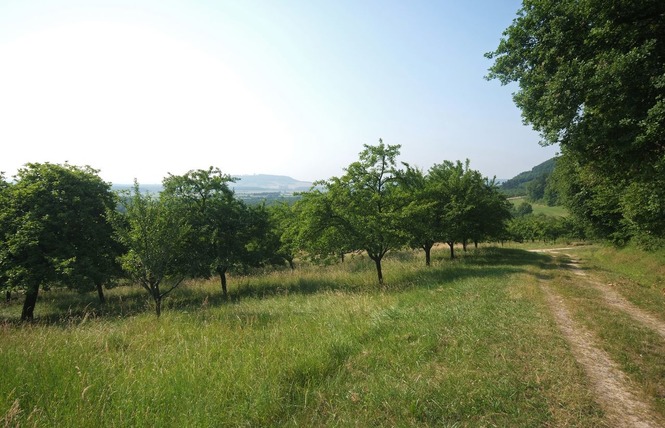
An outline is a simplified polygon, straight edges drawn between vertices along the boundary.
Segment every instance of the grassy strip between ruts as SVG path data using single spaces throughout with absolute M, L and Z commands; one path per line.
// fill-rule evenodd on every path
M 122 288 L 109 291 L 109 310 L 91 304 L 65 311 L 66 316 L 57 318 L 53 310 L 74 299 L 66 293 L 55 293 L 52 302 L 44 302 L 43 323 L 22 326 L 6 320 L 0 330 L 0 411 L 8 425 L 67 426 L 466 426 L 600 426 L 602 414 L 589 393 L 583 373 L 570 354 L 543 301 L 538 282 L 551 266 L 546 256 L 510 249 L 484 249 L 452 262 L 443 260 L 443 251 L 428 270 L 419 256 L 398 255 L 386 262 L 386 287 L 375 287 L 370 263 L 361 258 L 327 268 L 306 267 L 294 273 L 280 272 L 236 280 L 234 303 L 220 304 L 216 283 L 193 283 L 174 294 L 159 320 L 149 310 L 139 311 L 146 301 Z M 17 309 L 7 308 L 4 316 Z
M 620 249 L 606 246 L 589 246 L 577 248 L 573 251 L 567 251 L 575 256 L 583 259 L 586 268 L 592 270 L 595 275 L 606 284 L 614 288 L 629 300 L 665 321 L 665 250 L 646 252 L 633 246 Z

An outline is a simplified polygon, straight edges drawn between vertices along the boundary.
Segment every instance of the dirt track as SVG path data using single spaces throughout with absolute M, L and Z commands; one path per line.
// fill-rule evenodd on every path
M 584 369 L 588 377 L 597 401 L 603 408 L 608 426 L 615 427 L 665 427 L 665 421 L 659 419 L 632 386 L 630 381 L 608 354 L 597 345 L 598 341 L 594 334 L 572 318 L 562 297 L 553 292 L 547 281 L 541 281 L 541 287 L 546 297 L 549 306 L 560 329 L 568 342 L 577 361 Z M 665 337 L 665 324 L 637 307 L 606 286 L 592 278 L 580 268 L 579 261 L 566 254 L 572 261 L 567 265 L 579 279 L 601 291 L 606 304 L 626 312 L 638 321 Z M 538 250 L 538 252 L 559 253 L 570 248 Z

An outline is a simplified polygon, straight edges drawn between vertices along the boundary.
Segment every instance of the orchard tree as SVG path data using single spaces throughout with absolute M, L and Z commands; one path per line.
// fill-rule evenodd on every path
M 428 176 L 431 181 L 432 196 L 438 200 L 441 205 L 437 212 L 440 228 L 439 232 L 449 247 L 451 260 L 455 258 L 454 246 L 456 242 L 461 242 L 467 237 L 468 229 L 468 214 L 471 210 L 467 199 L 468 187 L 465 178 L 465 165 L 460 162 L 445 161 L 440 164 L 433 165 L 429 171 Z M 466 166 L 468 170 L 468 160 Z
M 511 26 L 507 28 L 496 50 L 486 55 L 494 61 L 487 78 L 498 79 L 505 85 L 516 81 L 519 85 L 513 100 L 521 110 L 524 120 L 541 133 L 543 145 L 560 144 L 562 157 L 576 173 L 564 176 L 570 183 L 563 188 L 570 193 L 562 195 L 574 212 L 595 225 L 595 229 L 618 241 L 630 235 L 665 237 L 665 70 L 665 2 L 658 0 L 611 2 L 599 0 L 525 0 Z
M 449 196 L 436 190 L 441 190 L 434 185 L 430 175 L 424 175 L 421 170 L 405 164 L 405 169 L 399 175 L 399 187 L 400 197 L 409 204 L 404 207 L 402 225 L 408 237 L 408 243 L 411 248 L 418 248 L 423 250 L 425 254 L 425 266 L 431 266 L 431 250 L 436 243 L 444 241 L 444 228 L 442 223 L 444 219 L 443 210 Z
M 31 163 L 20 169 L 13 184 L 3 186 L 0 210 L 0 263 L 6 289 L 21 289 L 25 291 L 25 300 L 21 316 L 22 320 L 32 320 L 40 288 L 55 285 L 86 291 L 96 288 L 100 290 L 103 283 L 117 272 L 114 262 L 120 248 L 113 239 L 113 229 L 106 214 L 115 208 L 116 201 L 108 183 L 101 180 L 97 171 L 89 167 L 79 167 L 67 164 Z
M 4 254 L 0 252 L 0 289 L 5 291 L 5 301 L 10 303 L 12 290 L 9 288 L 7 278 L 5 274 L 5 269 L 4 262 L 5 264 Z M 9 206 L 9 188 L 10 184 L 5 180 L 4 172 L 0 172 L 0 207 Z M 5 240 L 6 238 L 6 231 L 9 225 L 7 221 L 10 219 L 6 217 L 4 211 L 0 208 L 0 239 Z M 0 251 L 2 251 L 4 247 L 0 243 Z
M 278 244 L 274 241 L 278 238 L 269 236 L 271 231 L 268 213 L 263 206 L 249 208 L 241 200 L 237 199 L 228 185 L 236 180 L 230 176 L 222 173 L 219 168 L 210 167 L 206 170 L 192 170 L 181 176 L 169 175 L 163 182 L 162 198 L 177 206 L 191 226 L 187 242 L 189 258 L 189 276 L 204 277 L 208 278 L 212 274 L 219 276 L 224 299 L 228 299 L 227 274 L 230 268 L 262 265 L 268 260 L 273 261 Z
M 293 271 L 295 268 L 295 259 L 296 255 L 299 250 L 298 233 L 298 206 L 282 202 L 272 205 L 269 209 L 272 233 L 274 233 L 274 239 L 276 239 L 276 255 L 284 259 Z
M 455 258 L 454 244 L 461 241 L 465 249 L 470 240 L 477 244 L 481 240 L 499 238 L 504 234 L 505 223 L 510 217 L 509 204 L 505 197 L 498 190 L 493 181 L 485 178 L 478 171 L 470 169 L 468 159 L 465 163 L 448 161 L 433 165 L 425 178 L 427 190 L 424 194 L 424 201 L 419 202 L 419 206 L 430 206 L 429 223 L 425 223 L 432 229 L 432 240 L 436 242 L 446 242 L 449 246 L 451 259 Z
M 379 284 L 383 284 L 382 261 L 387 252 L 404 246 L 407 240 L 401 224 L 402 212 L 405 202 L 399 197 L 396 159 L 399 154 L 400 145 L 386 145 L 380 140 L 377 146 L 364 145 L 364 150 L 359 153 L 359 160 L 349 165 L 343 177 L 334 177 L 320 183 L 326 190 L 321 199 L 323 209 L 316 213 L 321 216 L 317 221 L 322 221 L 322 234 L 331 228 L 335 235 L 344 239 L 341 243 L 343 247 L 366 251 L 375 264 Z
M 336 216 L 333 204 L 332 194 L 314 188 L 302 194 L 300 199 L 294 205 L 293 209 L 297 216 L 294 223 L 285 231 L 286 239 L 292 242 L 295 248 L 306 253 L 311 261 L 321 263 L 327 263 L 333 260 L 339 260 L 343 262 L 345 254 L 355 251 L 359 248 L 348 234 L 346 228 Z
M 254 267 L 277 266 L 283 265 L 285 260 L 285 255 L 281 253 L 280 238 L 268 207 L 263 203 L 247 207 L 247 216 L 245 238 L 245 255 L 238 267 L 244 269 Z
M 123 268 L 129 276 L 145 289 L 154 300 L 156 315 L 160 317 L 162 299 L 171 292 L 188 276 L 193 255 L 188 252 L 187 240 L 191 227 L 183 213 L 177 206 L 167 199 L 163 199 L 147 193 L 142 193 L 136 180 L 132 192 L 122 198 L 123 212 L 116 212 L 113 219 L 118 240 L 124 244 L 128 251 L 120 258 Z
M 494 181 L 484 177 L 477 171 L 470 171 L 471 177 L 471 190 L 468 195 L 468 201 L 472 206 L 468 214 L 469 218 L 467 222 L 470 226 L 467 237 L 473 241 L 476 247 L 480 241 L 495 240 L 499 240 L 505 235 L 507 222 L 511 217 L 511 205 L 504 194 L 500 192 Z
M 241 257 L 244 244 L 238 235 L 243 221 L 244 205 L 236 199 L 228 184 L 236 181 L 229 175 L 224 174 L 217 168 L 210 167 L 206 170 L 192 170 L 181 176 L 170 175 L 164 179 L 162 197 L 169 200 L 172 204 L 178 207 L 191 226 L 186 240 L 189 254 L 189 272 L 190 276 L 210 278 L 211 273 L 219 276 L 224 299 L 228 298 L 226 271 Z

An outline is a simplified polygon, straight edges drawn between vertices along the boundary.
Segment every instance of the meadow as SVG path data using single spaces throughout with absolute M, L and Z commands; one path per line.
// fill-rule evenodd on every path
M 517 206 L 523 202 L 527 202 L 532 205 L 533 210 L 533 214 L 537 215 L 540 214 L 557 217 L 565 217 L 569 215 L 568 211 L 565 207 L 561 206 L 551 206 L 541 203 L 527 201 L 526 197 L 521 196 L 519 197 L 513 197 L 508 200 L 514 205 L 512 206 Z
M 293 272 L 286 270 L 230 278 L 231 301 L 223 302 L 217 281 L 193 281 L 185 284 L 165 300 L 161 318 L 155 317 L 149 298 L 139 287 L 118 287 L 107 291 L 108 304 L 100 305 L 95 296 L 56 290 L 43 293 L 32 324 L 19 324 L 20 300 L 0 306 L 0 415 L 5 426 L 549 426 L 603 426 L 607 423 L 586 377 L 557 326 L 544 295 L 543 281 L 564 297 L 579 320 L 601 335 L 604 347 L 619 361 L 659 416 L 665 416 L 665 368 L 663 339 L 602 307 L 589 289 L 571 287 L 571 275 L 562 264 L 566 258 L 511 248 L 484 247 L 448 261 L 445 247 L 433 252 L 432 267 L 425 267 L 422 251 L 390 254 L 384 264 L 385 285 L 377 286 L 372 262 L 363 256 L 348 257 L 346 263 L 325 267 L 303 265 Z M 575 248 L 599 275 L 625 285 L 627 299 L 665 319 L 660 292 L 663 275 L 662 254 L 655 254 L 642 266 L 634 266 L 637 250 L 630 254 L 595 246 Z M 652 269 L 648 277 L 640 276 L 643 269 Z M 616 266 L 633 265 L 624 272 Z

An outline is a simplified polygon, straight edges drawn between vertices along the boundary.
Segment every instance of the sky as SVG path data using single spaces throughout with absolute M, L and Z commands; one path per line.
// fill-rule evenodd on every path
M 177 175 L 214 165 L 229 174 L 277 174 L 310 181 L 342 175 L 345 167 L 356 160 L 364 144 L 400 144 L 401 160 L 424 170 L 441 161 L 470 159 L 471 167 L 489 177 L 510 178 L 556 155 L 558 147 L 541 147 L 539 135 L 524 123 L 511 95 L 518 87 L 484 79 L 491 62 L 483 54 L 495 49 L 505 28 L 510 25 L 522 3 L 517 0 L 377 0 L 263 0 L 117 0 L 0 0 L 0 169 L 10 179 L 25 163 L 45 162 L 92 166 L 105 181 L 116 183 L 160 183 L 169 173 Z

